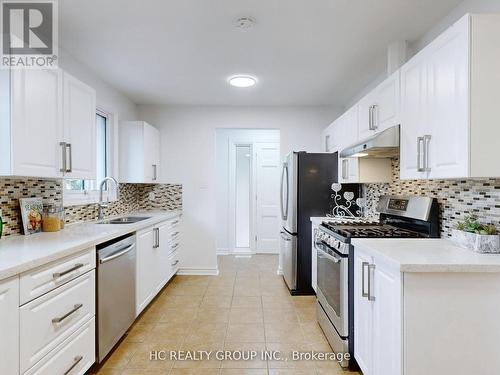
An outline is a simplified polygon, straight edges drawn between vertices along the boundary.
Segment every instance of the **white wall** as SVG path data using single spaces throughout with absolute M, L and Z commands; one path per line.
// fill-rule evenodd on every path
M 93 72 L 91 68 L 81 63 L 63 49 L 59 47 L 59 66 L 75 77 L 92 87 L 96 90 L 97 102 L 97 106 L 117 114 L 119 121 L 126 120 L 138 120 L 138 112 L 136 104 L 123 94 L 107 83 L 99 76 Z
M 338 109 L 301 107 L 290 108 L 260 107 L 172 107 L 139 105 L 139 116 L 160 129 L 162 146 L 162 175 L 167 177 L 167 182 L 183 183 L 183 217 L 184 227 L 183 250 L 183 268 L 189 268 L 208 271 L 216 269 L 216 210 L 215 129 L 220 128 L 256 128 L 279 129 L 281 133 L 281 156 L 293 149 L 298 150 L 321 151 L 321 132 L 338 114 Z
M 230 251 L 228 242 L 229 236 L 228 232 L 229 228 L 228 216 L 230 191 L 229 190 L 229 143 L 230 139 L 243 139 L 252 143 L 263 142 L 280 142 L 280 131 L 276 129 L 261 129 L 257 130 L 247 129 L 216 129 L 216 180 L 215 184 L 216 194 L 216 244 L 217 252 L 224 253 Z

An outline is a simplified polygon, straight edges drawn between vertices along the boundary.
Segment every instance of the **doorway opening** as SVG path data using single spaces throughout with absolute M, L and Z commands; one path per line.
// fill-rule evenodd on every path
M 216 214 L 217 248 L 218 254 L 250 255 L 257 253 L 266 253 L 275 254 L 279 253 L 279 230 L 280 226 L 279 205 L 279 193 L 280 135 L 279 130 L 269 129 L 216 129 L 216 168 L 217 174 L 216 195 Z

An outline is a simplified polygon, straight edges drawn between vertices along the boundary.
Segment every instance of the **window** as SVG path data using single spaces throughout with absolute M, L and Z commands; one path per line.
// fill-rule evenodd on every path
M 101 111 L 97 111 L 96 116 L 96 147 L 97 151 L 96 160 L 96 180 L 64 179 L 64 200 L 66 205 L 76 204 L 93 203 L 98 202 L 99 189 L 99 185 L 106 175 L 111 174 L 110 152 L 111 146 L 111 116 Z

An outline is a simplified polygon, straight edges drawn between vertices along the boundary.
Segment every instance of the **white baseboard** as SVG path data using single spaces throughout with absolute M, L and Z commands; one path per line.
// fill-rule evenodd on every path
M 229 254 L 229 249 L 227 248 L 217 248 L 216 253 L 218 255 L 229 255 L 230 253 Z
M 218 276 L 219 274 L 219 269 L 217 268 L 199 268 L 187 267 L 183 267 L 178 270 L 177 275 L 201 275 L 214 276 Z

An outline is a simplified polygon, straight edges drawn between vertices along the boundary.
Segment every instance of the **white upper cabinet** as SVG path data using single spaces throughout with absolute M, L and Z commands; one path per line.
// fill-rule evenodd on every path
M 64 176 L 68 178 L 91 179 L 96 179 L 96 126 L 95 122 L 96 116 L 96 93 L 94 89 L 83 83 L 67 73 L 64 73 L 64 141 L 69 152 L 67 159 L 67 171 Z
M 497 111 L 500 106 L 500 98 L 495 90 L 500 84 L 500 73 L 498 67 L 500 60 L 500 15 L 466 15 L 421 51 L 401 68 L 401 175 L 401 179 L 496 177 L 500 176 L 500 165 L 497 161 L 500 155 L 496 144 L 500 134 Z
M 359 117 L 359 134 L 358 139 L 363 140 L 371 136 L 392 126 L 398 125 L 400 122 L 400 73 L 398 70 L 380 84 L 371 92 L 360 101 L 358 105 Z
M 62 155 L 64 151 L 60 145 L 63 140 L 63 74 L 61 70 L 57 69 L 38 70 L 34 69 L 19 69 L 15 70 L 2 72 L 2 91 L 6 101 L 2 97 L 2 102 L 11 104 L 10 108 L 2 108 L 2 122 L 1 126 L 2 134 L 0 141 L 2 147 L 1 175 L 9 175 L 43 177 L 62 177 Z
M 127 183 L 153 183 L 160 182 L 160 132 L 154 127 L 143 121 L 127 121 L 120 124 L 119 132 L 120 144 L 119 162 L 120 164 L 120 182 Z
M 11 71 L 5 70 L 0 72 L 0 130 L 2 134 L 0 144 L 3 154 L 0 160 L 0 175 L 57 178 L 65 177 L 78 178 L 95 178 L 95 109 L 95 91 L 59 69 L 20 69 Z

